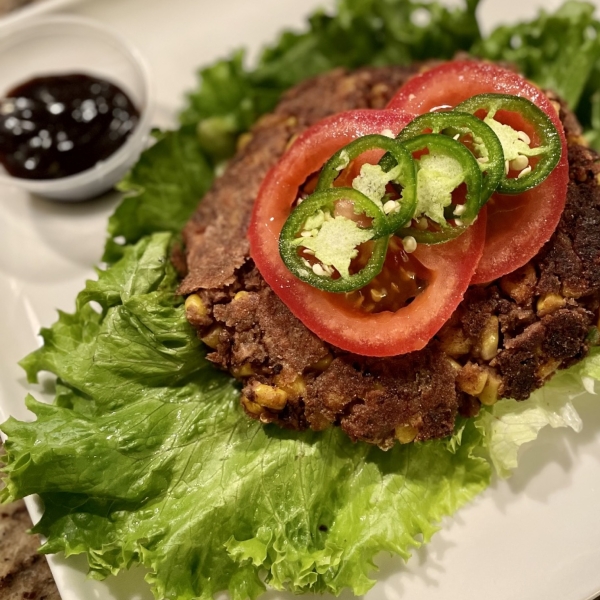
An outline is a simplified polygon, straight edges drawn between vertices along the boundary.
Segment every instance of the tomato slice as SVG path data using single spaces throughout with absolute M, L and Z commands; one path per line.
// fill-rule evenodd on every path
M 355 138 L 389 129 L 396 135 L 413 117 L 405 113 L 392 110 L 356 110 L 342 113 L 321 121 L 303 133 L 264 179 L 255 204 L 249 230 L 250 254 L 265 280 L 296 317 L 322 339 L 344 350 L 367 356 L 391 356 L 418 350 L 424 347 L 450 316 L 461 300 L 474 273 L 484 246 L 486 217 L 484 208 L 474 225 L 453 242 L 434 246 L 419 245 L 411 257 L 419 263 L 426 274 L 426 287 L 410 304 L 395 311 L 388 310 L 375 313 L 364 312 L 345 301 L 343 295 L 323 292 L 298 280 L 288 271 L 279 255 L 279 234 L 297 196 L 298 190 L 310 175 L 318 171 L 333 154 Z
M 527 263 L 551 237 L 557 226 L 564 209 L 569 178 L 567 145 L 562 124 L 556 110 L 543 92 L 518 74 L 491 63 L 468 61 L 453 61 L 437 66 L 414 77 L 401 87 L 389 103 L 388 108 L 422 114 L 433 111 L 448 109 L 475 95 L 486 93 L 510 94 L 527 98 L 547 114 L 557 129 L 561 138 L 562 154 L 558 165 L 546 180 L 535 188 L 516 196 L 493 195 L 488 204 L 487 236 L 483 255 L 471 283 L 483 283 L 491 281 L 513 271 Z M 531 127 L 516 115 L 509 114 L 504 122 L 525 131 L 534 140 L 534 133 Z

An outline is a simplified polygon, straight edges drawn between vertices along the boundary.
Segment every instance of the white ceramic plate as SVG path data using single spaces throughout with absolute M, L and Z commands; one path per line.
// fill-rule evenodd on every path
M 447 519 L 431 544 L 417 553 L 405 567 L 398 558 L 381 557 L 378 583 L 368 595 L 370 600 L 420 599 L 503 600 L 510 597 L 522 600 L 588 600 L 600 592 L 600 408 L 598 399 L 587 395 L 576 402 L 585 426 L 581 434 L 563 430 L 544 431 L 537 442 L 523 450 L 520 467 L 510 481 L 496 481 L 485 493 L 451 519 Z M 13 188 L 0 188 L 0 416 L 28 417 L 22 401 L 28 389 L 17 361 L 37 346 L 39 327 L 51 325 L 58 309 L 73 311 L 75 296 L 101 255 L 107 218 L 117 202 L 116 196 L 81 205 L 60 205 L 32 198 Z M 332 0 L 214 0 L 101 0 L 67 4 L 71 12 L 103 21 L 129 38 L 146 56 L 154 73 L 158 108 L 157 125 L 169 125 L 181 103 L 184 91 L 194 86 L 196 68 L 245 45 L 254 57 L 262 44 L 270 42 L 283 27 L 301 27 L 304 17 L 319 5 L 332 5 Z M 140 569 L 98 584 L 85 578 L 85 560 L 54 557 L 50 560 L 63 600 L 148 600 L 152 598 Z M 512 22 L 533 16 L 538 7 L 556 8 L 560 0 L 483 0 L 480 17 L 485 32 L 498 22 Z M 267 597 L 291 600 L 291 596 L 270 592 Z M 28 503 L 35 517 L 38 513 L 32 500 Z M 42 388 L 33 390 L 38 397 L 43 396 Z
M 4 28 L 45 14 L 69 9 L 75 3 L 85 1 L 83 0 L 39 0 L 4 14 L 0 19 L 0 25 Z

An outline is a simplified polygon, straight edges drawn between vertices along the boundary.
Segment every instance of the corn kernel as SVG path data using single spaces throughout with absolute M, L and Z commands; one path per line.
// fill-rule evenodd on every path
M 377 83 L 372 89 L 372 94 L 378 96 L 387 96 L 389 92 L 389 88 L 388 84 L 382 83 Z
M 315 363 L 311 365 L 311 369 L 319 371 L 324 371 L 328 368 L 331 363 L 333 359 L 332 355 L 328 353 L 328 354 Z
M 222 327 L 218 326 L 214 326 L 205 336 L 201 337 L 202 342 L 208 346 L 213 349 L 217 348 L 222 330 Z
M 529 263 L 500 279 L 500 287 L 504 292 L 518 303 L 523 303 L 531 296 L 531 290 L 537 281 L 537 275 L 534 267 Z
M 551 293 L 552 294 L 547 294 L 539 298 L 536 305 L 538 316 L 543 316 L 551 313 L 565 306 L 566 302 L 566 299 L 560 295 Z
M 450 364 L 450 365 L 454 370 L 455 372 L 459 372 L 462 368 L 462 366 L 458 362 L 453 359 L 449 358 L 448 360 Z
M 573 145 L 575 144 L 586 147 L 589 147 L 589 143 L 587 139 L 582 135 L 571 135 L 569 136 L 568 137 L 568 141 L 569 145 Z
M 246 147 L 251 140 L 253 136 L 251 132 L 245 132 L 238 137 L 237 142 L 237 150 L 239 151 Z
M 485 385 L 482 391 L 478 396 L 481 403 L 488 406 L 494 405 L 499 398 L 499 391 L 501 380 L 495 373 L 489 372 Z
M 331 427 L 332 425 L 331 421 L 327 417 L 321 413 L 317 411 L 310 414 L 310 428 L 314 431 L 323 431 Z
M 572 298 L 576 299 L 580 298 L 583 294 L 581 290 L 582 289 L 574 289 L 565 284 L 563 284 L 562 289 L 562 295 L 566 297 L 567 298 Z
M 459 372 L 456 379 L 457 384 L 460 390 L 472 396 L 478 396 L 483 390 L 488 378 L 488 371 L 476 364 L 472 363 L 467 363 Z
M 486 361 L 490 360 L 497 355 L 499 339 L 499 322 L 497 316 L 491 316 L 486 323 L 483 331 L 480 352 L 481 358 Z
M 560 366 L 561 360 L 551 359 L 549 361 L 539 366 L 536 372 L 536 376 L 541 379 L 544 380 L 557 370 L 557 368 Z
M 188 320 L 191 320 L 205 317 L 208 313 L 206 306 L 200 297 L 196 294 L 192 294 L 186 298 L 184 306 Z
M 281 410 L 286 406 L 288 395 L 283 389 L 263 384 L 258 384 L 253 388 L 254 394 L 254 398 L 257 404 L 261 405 L 262 407 L 274 410 Z
M 297 397 L 301 397 L 305 395 L 306 391 L 306 383 L 303 377 L 299 375 L 291 382 L 283 384 L 279 382 L 279 378 L 276 378 L 275 380 L 279 388 L 283 389 L 289 396 Z
M 243 396 L 241 400 L 243 406 L 249 413 L 254 415 L 258 415 L 262 414 L 263 410 L 261 406 L 254 402 Z
M 472 345 L 472 342 L 460 327 L 446 327 L 440 331 L 439 336 L 441 343 L 441 347 L 444 352 L 450 356 L 455 357 L 467 354 L 469 353 Z
M 414 441 L 418 433 L 417 429 L 409 425 L 400 425 L 395 428 L 395 436 L 398 441 L 402 444 L 406 444 Z
M 236 293 L 233 299 L 233 301 L 236 301 L 241 299 L 249 295 L 250 294 L 246 291 L 241 291 Z
M 232 370 L 233 376 L 237 378 L 243 377 L 247 377 L 254 374 L 254 369 L 250 363 L 245 363 L 237 368 Z

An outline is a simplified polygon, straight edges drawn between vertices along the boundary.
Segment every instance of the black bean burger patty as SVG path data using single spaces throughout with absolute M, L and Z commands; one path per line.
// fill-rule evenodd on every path
M 457 414 L 476 415 L 481 403 L 491 404 L 501 397 L 525 399 L 558 369 L 568 367 L 585 356 L 597 321 L 600 296 L 600 190 L 596 179 L 600 169 L 600 156 L 581 144 L 581 128 L 572 114 L 554 98 L 569 140 L 570 181 L 566 208 L 555 234 L 534 259 L 519 270 L 488 285 L 470 288 L 451 319 L 423 350 L 396 357 L 372 358 L 351 354 L 323 342 L 295 318 L 264 281 L 251 260 L 246 234 L 254 200 L 262 180 L 299 132 L 328 115 L 354 108 L 383 108 L 400 85 L 415 71 L 411 68 L 391 67 L 348 72 L 338 70 L 305 82 L 288 92 L 274 112 L 262 118 L 249 135 L 242 136 L 238 153 L 204 199 L 184 230 L 185 256 L 174 257 L 184 277 L 178 292 L 188 297 L 185 314 L 212 351 L 207 358 L 242 381 L 242 404 L 250 417 L 292 428 L 321 430 L 335 424 L 353 438 L 388 448 L 397 440 L 404 442 L 442 437 L 451 434 Z

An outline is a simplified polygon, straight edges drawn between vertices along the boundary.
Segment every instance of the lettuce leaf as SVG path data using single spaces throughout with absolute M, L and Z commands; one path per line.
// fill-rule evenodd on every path
M 430 539 L 442 517 L 455 511 L 487 486 L 490 476 L 489 462 L 472 454 L 482 437 L 472 423 L 467 424 L 457 451 L 450 452 L 444 440 L 398 447 L 387 453 L 365 444 L 354 444 L 339 430 L 300 434 L 262 426 L 242 415 L 234 382 L 211 367 L 185 317 L 181 299 L 172 293 L 176 275 L 168 259 L 172 234 L 156 233 L 127 248 L 122 258 L 79 293 L 75 314 L 61 314 L 57 323 L 43 332 L 45 345 L 22 362 L 31 381 L 42 370 L 50 370 L 60 378 L 60 404 L 47 406 L 29 397 L 26 404 L 38 418 L 33 424 L 10 420 L 3 425 L 8 456 L 6 500 L 38 493 L 46 509 L 35 530 L 48 537 L 43 552 L 86 553 L 93 575 L 102 577 L 138 562 L 149 568 L 148 580 L 158 598 L 207 598 L 224 589 L 235 598 L 255 597 L 267 584 L 279 589 L 339 593 L 345 586 L 362 595 L 371 585 L 372 557 L 384 550 L 408 557 L 412 548 Z M 102 307 L 101 313 L 93 309 L 92 302 Z
M 596 151 L 600 151 L 600 75 L 599 73 L 598 82 L 598 86 L 590 98 L 590 126 L 588 130 L 585 134 L 585 136 L 588 142 Z
M 202 148 L 194 127 L 182 127 L 178 130 L 170 132 L 155 132 L 155 144 L 142 154 L 138 162 L 117 187 L 126 195 L 109 220 L 108 228 L 109 238 L 103 259 L 107 262 L 113 262 L 122 256 L 122 248 L 115 241 L 115 237 L 125 244 L 134 243 L 142 237 L 157 231 L 179 232 L 202 197 L 212 184 L 214 173 L 209 158 Z
M 586 359 L 566 370 L 560 371 L 542 388 L 533 393 L 527 401 L 523 402 L 508 399 L 499 401 L 489 409 L 481 412 L 475 422 L 476 426 L 482 434 L 482 441 L 488 455 L 498 474 L 502 477 L 508 477 L 518 464 L 518 452 L 521 446 L 536 439 L 541 429 L 547 426 L 554 428 L 569 427 L 579 433 L 582 428 L 582 422 L 572 403 L 575 398 L 585 392 L 595 393 L 595 381 L 600 380 L 600 348 L 594 346 Z
M 284 91 L 298 82 L 337 67 L 356 68 L 368 65 L 407 64 L 419 60 L 452 58 L 459 52 L 467 52 L 487 59 L 513 63 L 530 79 L 543 87 L 553 89 L 566 99 L 587 130 L 600 131 L 592 121 L 595 94 L 600 86 L 600 23 L 594 19 L 594 4 L 570 0 L 554 13 L 542 11 L 536 19 L 512 26 L 501 26 L 485 39 L 481 37 L 475 14 L 480 0 L 466 0 L 462 8 L 447 8 L 437 3 L 406 0 L 339 0 L 335 16 L 318 11 L 311 17 L 306 31 L 284 33 L 276 43 L 267 47 L 253 69 L 244 67 L 244 52 L 240 50 L 231 57 L 199 71 L 199 87 L 188 95 L 188 102 L 180 117 L 182 124 L 196 127 L 201 146 L 213 162 L 217 163 L 233 153 L 237 137 L 251 126 L 259 116 L 272 109 Z M 590 138 L 595 145 L 599 132 Z
M 582 423 L 571 401 L 572 388 L 565 390 L 561 389 L 560 382 L 561 376 L 557 375 L 550 384 L 524 402 L 519 402 L 508 399 L 498 401 L 491 409 L 482 411 L 476 420 L 476 426 L 482 431 L 484 444 L 497 473 L 502 477 L 509 477 L 518 464 L 518 453 L 521 446 L 536 439 L 541 429 L 547 426 L 556 427 L 570 427 L 577 432 L 581 431 Z
M 467 51 L 481 37 L 475 15 L 479 0 L 466 0 L 462 8 L 446 8 L 437 3 L 402 0 L 340 0 L 334 16 L 319 11 L 311 17 L 306 32 L 285 32 L 276 43 L 266 48 L 254 69 L 244 68 L 244 51 L 239 51 L 231 57 L 199 71 L 200 86 L 188 96 L 188 104 L 180 116 L 182 124 L 196 126 L 204 149 L 216 163 L 234 149 L 236 137 L 249 128 L 260 115 L 272 109 L 287 88 L 305 79 L 338 67 L 353 69 L 367 65 L 406 64 L 431 58 L 449 59 L 458 51 Z
M 573 111 L 579 108 L 579 115 L 586 128 L 591 125 L 590 113 L 592 92 L 597 89 L 600 78 L 600 23 L 594 19 L 594 7 L 591 3 L 569 0 L 554 13 L 543 12 L 533 21 L 498 28 L 487 38 L 475 44 L 472 50 L 474 54 L 495 61 L 502 60 L 515 63 L 523 74 L 544 88 L 552 89 L 565 99 Z

